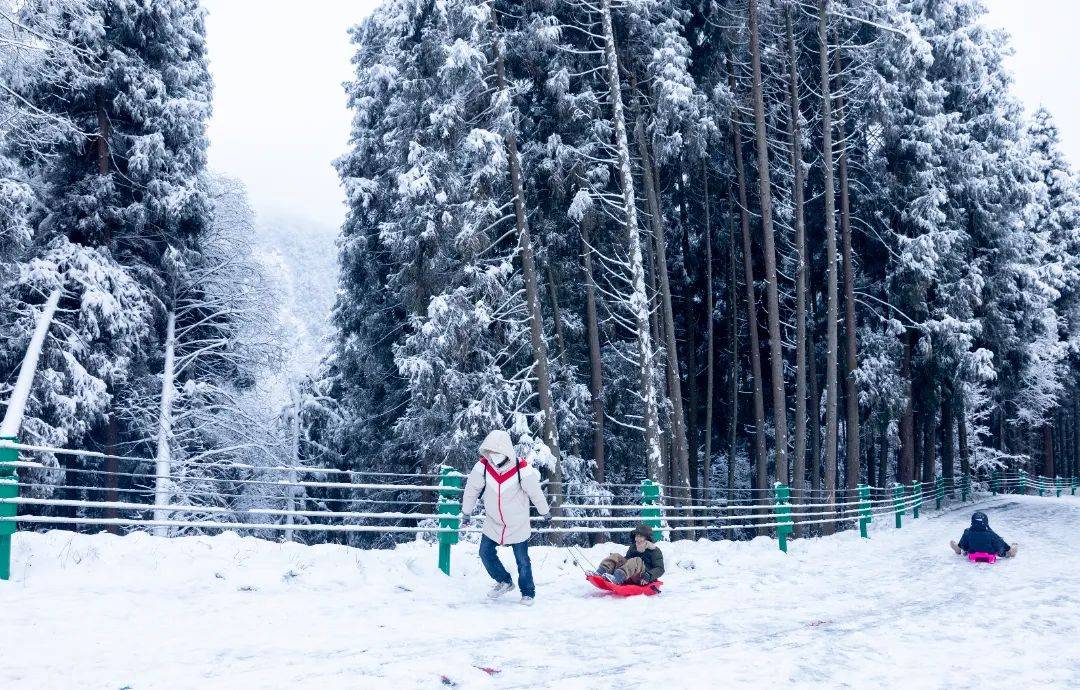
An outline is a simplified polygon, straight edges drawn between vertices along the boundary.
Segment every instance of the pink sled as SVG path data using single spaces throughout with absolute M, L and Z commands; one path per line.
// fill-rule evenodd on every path
M 997 555 L 983 552 L 974 552 L 967 555 L 968 560 L 975 563 L 983 563 L 994 564 L 997 559 Z

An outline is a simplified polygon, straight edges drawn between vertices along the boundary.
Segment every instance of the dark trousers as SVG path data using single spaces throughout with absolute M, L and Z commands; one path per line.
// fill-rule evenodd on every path
M 512 577 L 503 565 L 496 552 L 497 543 L 487 536 L 483 536 L 480 543 L 479 554 L 482 562 L 489 575 L 498 582 L 512 584 Z M 528 550 L 528 540 L 510 545 L 513 551 L 517 566 L 520 592 L 524 596 L 535 597 L 535 589 Z

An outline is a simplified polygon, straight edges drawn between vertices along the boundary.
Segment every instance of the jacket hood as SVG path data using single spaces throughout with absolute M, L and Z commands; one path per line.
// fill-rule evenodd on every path
M 505 430 L 493 430 L 486 436 L 479 449 L 481 455 L 486 457 L 492 452 L 500 454 L 508 458 L 516 459 L 516 452 L 510 436 Z

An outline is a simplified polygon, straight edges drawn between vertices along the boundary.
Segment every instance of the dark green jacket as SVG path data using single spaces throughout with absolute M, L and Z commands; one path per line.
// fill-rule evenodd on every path
M 637 551 L 636 546 L 632 544 L 627 552 L 625 557 L 628 559 L 637 557 L 642 559 L 645 569 L 642 580 L 644 582 L 651 582 L 658 579 L 663 575 L 665 571 L 663 554 L 658 547 L 647 548 L 644 552 Z

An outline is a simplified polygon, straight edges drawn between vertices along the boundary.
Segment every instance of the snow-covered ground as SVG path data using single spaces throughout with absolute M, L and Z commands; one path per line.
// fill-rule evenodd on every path
M 1007 497 L 978 501 L 1004 539 L 1021 543 L 1019 559 L 977 566 L 953 555 L 946 542 L 959 537 L 972 507 L 906 519 L 900 532 L 884 521 L 875 524 L 869 542 L 852 533 L 794 542 L 785 557 L 770 540 L 663 544 L 668 570 L 661 596 L 616 599 L 587 585 L 567 550 L 537 546 L 532 551 L 538 598 L 533 608 L 519 606 L 516 592 L 492 604 L 484 599 L 489 586 L 472 545 L 455 546 L 450 579 L 436 571 L 436 547 L 417 542 L 391 551 L 362 551 L 341 547 L 284 545 L 230 535 L 168 540 L 139 535 L 16 534 L 12 582 L 0 584 L 2 688 L 19 688 L 230 688 L 533 688 L 838 687 L 857 688 L 1076 687 L 1080 674 L 1080 566 L 1074 542 L 1080 530 L 1080 498 Z M 585 552 L 594 563 L 611 549 L 600 546 Z

